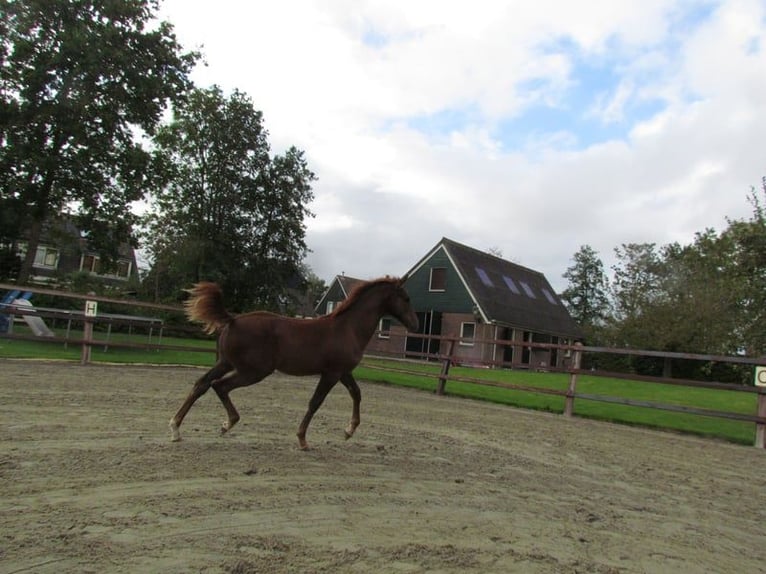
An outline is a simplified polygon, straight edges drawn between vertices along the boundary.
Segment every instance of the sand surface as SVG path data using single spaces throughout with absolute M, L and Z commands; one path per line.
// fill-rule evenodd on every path
M 98 366 L 3 360 L 0 364 L 0 563 L 1 573 L 349 573 L 383 572 L 406 573 L 749 573 L 766 572 L 766 452 L 750 447 L 516 409 L 362 382 L 362 423 L 352 440 L 343 440 L 352 402 L 342 386 L 335 387 L 309 429 L 310 452 L 299 451 L 295 434 L 315 381 L 274 375 L 257 385 L 231 393 L 243 420 L 224 438 L 217 433 L 225 412 L 212 391 L 199 400 L 180 429 L 184 440 L 171 444 L 167 423 L 202 370 L 189 368 Z

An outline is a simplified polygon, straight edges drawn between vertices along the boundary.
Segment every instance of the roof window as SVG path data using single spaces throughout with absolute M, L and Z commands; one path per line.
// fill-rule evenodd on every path
M 551 304 L 557 305 L 557 302 L 555 298 L 549 290 L 545 288 L 541 289 L 544 295 Z
M 513 279 L 507 276 L 503 275 L 503 279 L 509 290 L 515 294 L 520 295 L 520 292 L 516 284 Z
M 526 283 L 522 281 L 519 282 L 527 296 L 531 298 L 536 299 L 536 296 L 530 286 Z
M 481 280 L 484 285 L 490 287 L 495 287 L 485 270 L 479 267 L 475 267 L 475 271 Z

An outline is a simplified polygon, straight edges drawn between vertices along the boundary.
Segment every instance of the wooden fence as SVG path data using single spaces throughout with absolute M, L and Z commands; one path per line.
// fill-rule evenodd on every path
M 631 349 L 619 349 L 588 346 L 525 342 L 508 340 L 473 340 L 474 344 L 487 343 L 495 345 L 558 350 L 572 357 L 565 369 L 546 365 L 545 371 L 566 373 L 570 377 L 566 391 L 528 385 L 514 384 L 451 374 L 451 368 L 458 360 L 454 352 L 459 339 L 436 336 L 409 334 L 405 336 L 440 341 L 439 348 L 447 348 L 445 353 L 406 353 L 419 359 L 440 363 L 440 370 L 436 377 L 436 394 L 445 394 L 449 380 L 521 391 L 561 396 L 565 398 L 564 416 L 573 417 L 575 400 L 580 399 L 755 423 L 755 447 L 766 448 L 766 380 L 760 385 L 736 385 L 727 383 L 641 375 L 581 368 L 583 354 L 588 353 L 701 361 L 752 366 L 755 371 L 763 367 L 766 379 L 766 357 L 761 358 L 665 352 Z M 179 315 L 183 313 L 183 307 L 132 301 L 100 296 L 74 294 L 55 290 L 26 287 L 22 290 L 32 293 L 82 301 L 83 312 L 10 305 L 0 306 L 0 314 L 11 316 L 30 316 L 81 321 L 84 325 L 82 338 L 58 337 L 45 337 L 45 341 L 82 345 L 81 363 L 89 363 L 91 346 L 106 344 L 93 339 L 93 325 L 98 324 L 117 325 L 150 328 L 149 343 L 108 343 L 109 347 L 214 352 L 197 347 L 162 344 L 163 321 L 157 318 L 125 314 L 106 314 L 92 313 L 94 302 L 122 305 L 130 308 L 151 309 Z M 578 376 L 583 374 L 697 388 L 705 388 L 757 394 L 756 412 L 751 415 L 686 406 L 579 392 L 577 388 Z M 480 361 L 471 359 L 472 365 L 493 368 L 528 368 L 528 365 L 499 361 Z M 404 367 L 383 367 L 366 363 L 367 368 L 424 376 L 424 372 L 409 370 Z M 40 341 L 40 337 L 0 332 L 1 337 Z M 174 330 L 199 332 L 198 327 L 175 325 Z M 0 283 L 0 291 L 20 288 Z M 151 343 L 153 330 L 157 331 L 156 343 Z
M 180 316 L 184 314 L 181 305 L 170 305 L 121 299 L 91 294 L 85 295 L 50 289 L 31 287 L 19 287 L 12 284 L 0 284 L 0 291 L 17 291 L 21 294 L 41 295 L 75 301 L 79 301 L 79 309 L 68 309 L 19 305 L 12 302 L 0 305 L 0 316 L 8 317 L 8 329 L 4 332 L 0 332 L 1 337 L 13 339 L 81 346 L 81 364 L 87 364 L 91 358 L 91 348 L 95 346 L 155 350 L 208 351 L 194 347 L 168 345 L 162 343 L 163 332 L 168 327 L 162 318 L 145 315 L 153 310 Z M 67 322 L 66 335 L 62 337 L 52 334 L 48 336 L 18 334 L 14 333 L 13 322 L 14 317 Z M 149 331 L 147 343 L 110 341 L 112 329 L 126 327 L 129 333 L 134 329 Z M 99 303 L 125 307 L 131 310 L 141 310 L 141 314 L 121 313 L 105 313 L 97 311 Z M 174 331 L 199 333 L 199 327 L 187 325 L 173 325 Z M 96 325 L 106 326 L 106 339 L 94 339 L 94 329 Z M 70 336 L 72 324 L 82 324 L 82 337 L 77 338 Z
M 460 339 L 447 337 L 408 334 L 407 337 L 416 337 L 428 340 L 423 348 L 429 348 L 428 342 L 438 339 L 440 348 L 447 348 L 445 353 L 406 353 L 420 359 L 440 362 L 441 367 L 437 379 L 436 394 L 445 394 L 449 380 L 528 392 L 561 396 L 565 398 L 564 416 L 573 417 L 575 399 L 579 399 L 653 409 L 755 423 L 755 447 L 766 448 L 766 386 L 753 385 L 739 385 L 728 383 L 642 375 L 592 369 L 581 370 L 582 358 L 585 353 L 621 355 L 667 359 L 677 359 L 753 366 L 755 372 L 760 367 L 766 369 L 766 357 L 758 358 L 718 355 L 664 352 L 656 351 L 585 346 L 578 343 L 572 345 L 489 339 L 485 340 L 473 339 L 473 344 L 483 344 L 555 350 L 571 353 L 571 363 L 565 368 L 546 366 L 545 371 L 567 373 L 569 377 L 568 388 L 564 390 L 486 380 L 482 378 L 454 375 L 450 373 L 452 366 L 461 360 L 453 353 Z M 577 388 L 578 375 L 596 376 L 683 386 L 691 388 L 704 388 L 756 394 L 756 411 L 752 415 L 680 405 L 579 392 Z M 483 361 L 471 359 L 471 366 L 495 368 L 528 369 L 529 365 L 500 361 Z M 368 368 L 421 376 L 429 376 L 419 371 L 365 364 Z

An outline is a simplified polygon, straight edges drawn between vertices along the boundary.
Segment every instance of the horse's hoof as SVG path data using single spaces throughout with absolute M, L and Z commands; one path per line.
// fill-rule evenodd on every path
M 178 428 L 178 425 L 175 425 L 172 420 L 169 426 L 169 427 L 171 431 L 171 442 L 178 442 L 182 439 L 181 438 Z

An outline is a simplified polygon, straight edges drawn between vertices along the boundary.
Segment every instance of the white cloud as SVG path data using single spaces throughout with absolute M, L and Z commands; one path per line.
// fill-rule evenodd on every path
M 696 231 L 725 225 L 725 217 L 748 217 L 747 192 L 766 174 L 761 137 L 766 130 L 766 13 L 762 0 L 718 1 L 625 0 L 585 4 L 554 0 L 520 3 L 484 0 L 472 3 L 339 0 L 321 3 L 299 0 L 251 2 L 237 1 L 167 0 L 163 9 L 187 47 L 203 44 L 209 65 L 195 73 L 197 83 L 247 91 L 262 112 L 275 150 L 292 144 L 306 151 L 310 167 L 317 173 L 315 219 L 308 221 L 309 263 L 326 281 L 339 272 L 364 277 L 403 273 L 444 235 L 478 248 L 499 247 L 506 257 L 544 272 L 557 288 L 563 288 L 561 276 L 580 245 L 589 243 L 608 261 L 613 248 L 631 241 L 690 241 Z M 606 73 L 602 78 L 583 75 L 583 64 Z
M 608 94 L 603 94 L 597 98 L 596 107 L 592 113 L 605 123 L 621 122 L 625 117 L 625 107 L 635 93 L 634 87 L 632 81 L 625 81 L 620 83 L 614 93 Z

